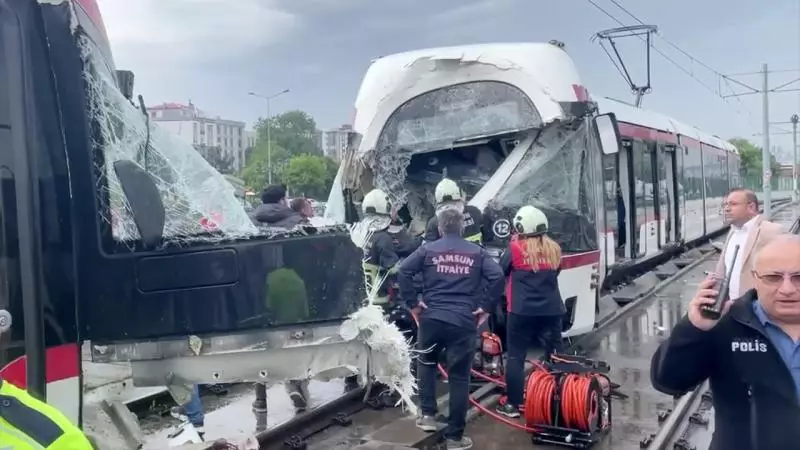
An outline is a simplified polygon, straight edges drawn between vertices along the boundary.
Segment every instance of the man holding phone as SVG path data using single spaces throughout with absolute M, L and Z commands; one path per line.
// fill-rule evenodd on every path
M 795 450 L 800 442 L 800 344 L 800 271 L 800 235 L 781 235 L 770 240 L 754 253 L 751 264 L 745 268 L 754 281 L 755 289 L 748 290 L 741 298 L 724 301 L 720 319 L 711 319 L 701 311 L 705 307 L 714 305 L 719 288 L 716 274 L 704 279 L 689 305 L 687 315 L 674 327 L 668 340 L 663 342 L 651 360 L 651 382 L 657 390 L 675 396 L 689 392 L 708 379 L 713 393 L 715 417 L 715 431 L 709 450 Z

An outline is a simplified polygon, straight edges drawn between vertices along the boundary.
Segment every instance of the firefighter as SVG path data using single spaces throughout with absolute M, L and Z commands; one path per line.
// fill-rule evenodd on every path
M 465 195 L 456 182 L 447 178 L 445 178 L 436 185 L 435 192 L 436 209 L 437 211 L 451 207 L 462 213 L 464 218 L 464 233 L 463 237 L 468 241 L 481 245 L 483 240 L 482 221 L 482 215 L 479 209 L 470 205 L 466 205 Z M 431 242 L 441 238 L 438 228 L 438 220 L 435 215 L 429 221 L 426 227 L 425 236 L 425 242 Z
M 35 398 L 22 389 L 0 379 L 0 448 L 5 448 L 17 450 L 93 450 L 91 443 L 78 427 L 74 425 L 59 411 L 46 403 Z M 9 331 L 11 324 L 11 316 L 6 310 L 0 309 L 0 333 L 5 333 Z
M 545 345 L 545 359 L 553 353 L 562 351 L 562 319 L 566 311 L 559 288 L 558 281 L 562 256 L 560 245 L 548 236 L 548 220 L 544 213 L 534 206 L 523 206 L 516 214 L 513 220 L 515 234 L 500 260 L 500 265 L 508 279 L 507 286 L 507 307 L 508 315 L 506 328 L 508 353 L 506 376 L 508 401 L 497 408 L 497 413 L 513 418 L 519 417 L 523 398 L 524 366 L 528 349 L 537 339 Z
M 399 258 L 403 258 L 407 257 L 417 249 L 422 243 L 421 237 L 412 235 L 400 218 L 395 216 L 392 220 L 387 230 L 392 238 L 393 246 L 396 253 Z
M 362 203 L 362 209 L 365 220 L 371 221 L 374 225 L 371 236 L 364 248 L 364 256 L 363 269 L 368 284 L 376 295 L 372 303 L 388 308 L 389 300 L 388 283 L 385 282 L 387 277 L 393 273 L 395 266 L 399 260 L 389 228 L 392 221 L 392 209 L 388 195 L 380 189 L 374 189 L 365 196 Z M 375 283 L 383 281 L 379 287 L 375 287 Z
M 423 350 L 418 359 L 419 393 L 422 413 L 417 422 L 418 428 L 431 433 L 438 429 L 435 417 L 437 412 L 436 397 L 436 366 L 443 351 L 446 355 L 450 397 L 448 426 L 445 432 L 447 450 L 465 450 L 472 447 L 472 440 L 464 434 L 466 415 L 468 407 L 470 371 L 475 350 L 476 319 L 484 315 L 502 294 L 503 274 L 497 263 L 481 247 L 463 239 L 464 217 L 460 210 L 446 208 L 437 213 L 441 239 L 421 246 L 400 265 L 399 276 L 402 298 L 419 318 L 418 348 Z M 422 278 L 424 300 L 420 300 L 413 278 L 420 273 Z M 489 295 L 480 295 L 484 289 L 489 289 Z

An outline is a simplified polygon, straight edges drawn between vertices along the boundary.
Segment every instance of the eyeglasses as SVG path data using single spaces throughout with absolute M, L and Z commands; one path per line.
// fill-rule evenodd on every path
M 787 277 L 795 288 L 800 289 L 800 273 L 772 273 L 760 274 L 756 271 L 752 271 L 753 275 L 760 280 L 765 284 L 771 286 L 777 286 L 781 284 Z

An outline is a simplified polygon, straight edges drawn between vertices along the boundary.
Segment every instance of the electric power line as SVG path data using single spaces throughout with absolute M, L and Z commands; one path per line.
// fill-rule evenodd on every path
M 761 72 L 753 72 L 742 74 L 732 74 L 726 75 L 715 69 L 701 60 L 695 57 L 685 50 L 665 37 L 659 32 L 657 32 L 658 36 L 666 43 L 673 48 L 695 63 L 715 74 L 721 81 L 724 81 L 731 93 L 736 94 L 730 82 L 740 85 L 757 93 L 758 91 L 747 85 L 732 78 L 734 76 L 744 75 L 761 74 Z M 618 0 L 608 0 L 613 4 L 636 21 L 643 25 L 645 23 L 618 2 Z M 728 97 L 734 97 L 748 114 L 752 125 L 753 117 L 753 113 L 742 101 L 738 95 L 732 95 Z M 780 70 L 770 70 L 770 73 L 795 73 L 800 72 L 800 69 L 784 69 Z M 780 89 L 796 82 L 800 80 L 799 78 L 769 90 L 772 92 L 780 92 Z M 780 127 L 776 127 L 784 134 L 792 134 L 792 132 Z M 717 93 L 728 105 L 726 96 L 723 96 L 720 88 Z M 800 45 L 798 49 L 800 53 Z
M 732 82 L 742 85 L 744 84 L 739 82 L 720 72 L 701 60 L 695 57 L 681 47 L 667 39 L 657 30 L 657 35 L 668 45 L 686 57 L 691 61 L 715 74 L 728 88 L 731 92 L 735 92 L 730 82 Z M 650 46 L 662 57 L 689 77 L 729 105 L 734 106 L 722 95 L 721 88 L 716 90 L 700 79 L 682 65 L 666 54 L 653 44 Z M 593 0 L 586 0 L 593 6 L 621 26 L 626 26 L 622 21 L 599 5 Z M 645 25 L 645 23 L 623 6 L 616 0 L 608 0 L 614 5 L 641 25 Z M 755 127 L 753 113 L 742 101 L 739 97 L 734 97 L 738 102 L 747 114 L 751 125 Z M 779 72 L 796 72 L 793 70 L 782 70 Z M 734 108 L 738 115 L 742 113 L 738 108 Z M 640 39 L 644 40 L 641 36 Z

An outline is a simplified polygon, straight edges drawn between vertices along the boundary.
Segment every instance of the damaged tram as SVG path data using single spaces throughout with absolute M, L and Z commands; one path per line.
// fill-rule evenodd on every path
M 445 176 L 456 181 L 466 193 L 468 202 L 483 211 L 484 246 L 498 256 L 510 239 L 512 215 L 522 206 L 531 203 L 548 214 L 551 235 L 561 244 L 564 256 L 559 285 L 566 304 L 564 337 L 580 335 L 594 329 L 598 308 L 598 285 L 629 275 L 658 259 L 666 257 L 685 243 L 722 232 L 724 226 L 719 209 L 727 188 L 738 185 L 738 155 L 732 145 L 661 115 L 605 99 L 591 99 L 582 84 L 575 65 L 560 43 L 485 44 L 420 50 L 386 56 L 373 61 L 364 78 L 355 103 L 354 125 L 349 148 L 328 200 L 327 217 L 348 224 L 358 220 L 357 202 L 375 186 L 387 192 L 413 233 L 420 234 L 434 211 L 434 187 Z M 492 315 L 502 329 L 504 307 Z
M 358 340 L 342 338 L 342 323 L 364 305 L 365 296 L 360 253 L 343 225 L 292 233 L 258 229 L 245 212 L 232 186 L 193 149 L 192 145 L 151 124 L 142 97 L 133 97 L 133 73 L 116 70 L 96 0 L 0 0 L 0 263 L 0 307 L 4 340 L 0 346 L 0 377 L 44 399 L 80 425 L 82 417 L 83 352 L 97 362 L 130 362 L 135 386 L 167 386 L 179 402 L 188 400 L 192 384 L 208 382 L 275 381 L 319 375 L 343 376 L 353 369 L 365 371 L 369 348 Z
M 533 204 L 547 213 L 552 235 L 565 250 L 560 285 L 569 312 L 563 326 L 567 337 L 589 332 L 594 326 L 597 286 L 603 271 L 597 224 L 602 222 L 603 211 L 595 207 L 603 201 L 594 185 L 602 178 L 599 130 L 612 137 L 605 143 L 615 148 L 616 129 L 613 115 L 596 116 L 596 108 L 582 84 L 573 61 L 559 45 L 542 43 L 476 45 L 421 50 L 387 56 L 373 61 L 364 78 L 355 105 L 354 132 L 349 150 L 333 184 L 326 214 L 329 218 L 350 223 L 358 221 L 356 203 L 375 186 L 386 191 L 395 205 L 403 205 L 398 214 L 410 227 L 411 233 L 422 234 L 427 220 L 434 215 L 434 187 L 445 176 L 454 180 L 465 191 L 468 203 L 484 212 L 484 245 L 497 257 L 510 238 L 512 216 L 522 205 Z

